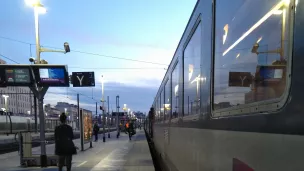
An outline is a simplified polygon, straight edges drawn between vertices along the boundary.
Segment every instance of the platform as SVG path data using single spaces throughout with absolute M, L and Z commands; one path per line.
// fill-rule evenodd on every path
M 131 142 L 128 138 L 128 135 L 122 132 L 119 139 L 115 138 L 116 132 L 111 132 L 111 138 L 106 138 L 105 144 L 102 140 L 102 134 L 99 135 L 99 142 L 93 142 L 93 148 L 89 148 L 89 144 L 85 145 L 85 151 L 78 151 L 77 155 L 73 156 L 73 160 L 72 169 L 74 171 L 154 171 L 153 161 L 151 156 L 146 138 L 143 130 L 137 130 L 137 134 L 133 136 Z M 19 166 L 19 157 L 18 152 L 13 152 L 1 155 L 0 156 L 0 160 L 2 161 L 0 164 L 1 170 L 8 171 L 13 171 L 17 170 L 24 171 L 57 171 L 58 169 L 54 167 L 44 168 L 21 168 L 15 166 Z M 49 144 L 51 145 L 47 145 L 47 154 L 54 154 L 54 144 Z M 40 148 L 38 147 L 32 148 L 33 154 L 40 154 Z M 75 146 L 80 146 L 80 140 L 74 140 Z

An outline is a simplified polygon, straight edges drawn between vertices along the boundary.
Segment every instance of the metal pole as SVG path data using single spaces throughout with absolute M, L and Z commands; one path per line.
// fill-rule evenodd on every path
M 43 98 L 48 88 L 38 87 L 37 86 L 38 96 L 38 101 L 39 113 L 40 127 L 40 131 L 41 149 L 41 157 L 40 155 L 41 163 L 41 167 L 47 167 L 46 147 L 45 144 L 45 127 L 43 105 Z M 38 8 L 40 7 L 34 7 L 35 22 L 35 26 L 36 44 L 36 56 L 37 54 L 36 64 L 40 64 L 40 47 L 39 28 L 39 15 Z
M 40 155 L 41 163 L 41 167 L 47 167 L 47 159 L 46 152 L 45 135 L 45 118 L 43 108 L 43 98 L 45 93 L 47 89 L 48 88 L 43 87 L 41 91 L 39 91 L 38 103 L 39 111 L 40 128 L 40 132 L 41 148 L 41 157 Z M 43 89 L 45 89 L 45 92 L 43 92 Z
M 108 110 L 107 109 L 108 115 L 107 121 L 108 133 L 108 138 L 110 138 L 110 134 L 109 125 L 109 115 L 110 117 L 109 112 L 109 108 L 110 110 L 109 103 L 109 96 L 107 96 Z
M 81 108 L 80 112 L 80 116 L 79 114 L 80 118 L 79 117 L 80 121 L 80 132 L 81 146 L 81 151 L 84 151 L 84 136 L 83 121 L 83 111 Z
M 40 7 L 34 7 L 35 23 L 35 27 L 36 43 L 36 54 L 37 56 L 36 63 L 40 64 L 40 44 L 39 29 L 39 17 L 38 8 Z
M 117 110 L 116 117 L 116 121 L 117 133 L 117 137 L 118 139 L 120 134 L 119 127 L 119 97 L 117 94 L 116 99 L 116 106 Z
M 78 130 L 80 130 L 80 116 L 79 103 L 79 94 L 77 94 L 77 111 L 78 121 L 77 119 L 78 125 Z
M 102 77 L 102 102 L 103 116 L 103 142 L 105 142 L 105 122 L 106 124 L 105 120 L 105 116 L 104 103 L 104 86 L 103 75 Z
M 98 113 L 97 115 L 98 111 L 97 112 L 98 108 L 98 103 L 96 101 L 96 113 L 95 118 L 97 118 L 97 117 Z
M 37 117 L 37 99 L 35 95 L 34 96 L 34 111 L 35 125 L 35 133 L 39 132 L 38 131 Z

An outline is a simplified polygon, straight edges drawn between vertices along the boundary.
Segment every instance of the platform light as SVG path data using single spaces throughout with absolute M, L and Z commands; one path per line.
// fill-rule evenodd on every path
M 34 7 L 34 10 L 40 14 L 45 14 L 47 11 L 45 7 L 40 3 L 40 0 L 25 0 L 25 4 L 29 6 Z

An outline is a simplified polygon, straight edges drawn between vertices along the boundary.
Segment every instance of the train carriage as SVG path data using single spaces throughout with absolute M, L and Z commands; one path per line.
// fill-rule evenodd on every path
M 304 1 L 298 0 L 199 0 L 196 5 L 152 105 L 155 109 L 154 120 L 146 120 L 153 124 L 153 136 L 150 134 L 156 149 L 158 158 L 168 170 L 188 171 L 201 170 L 236 171 L 257 170 L 261 171 L 280 170 L 304 170 L 302 159 L 304 155 L 304 119 L 303 90 L 304 84 L 302 73 L 304 66 L 304 42 Z

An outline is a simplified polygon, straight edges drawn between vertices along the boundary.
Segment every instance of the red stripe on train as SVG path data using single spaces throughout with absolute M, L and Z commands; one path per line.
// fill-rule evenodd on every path
M 255 171 L 246 164 L 239 160 L 235 158 L 233 158 L 233 171 Z

